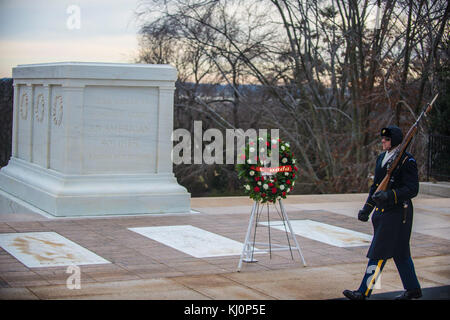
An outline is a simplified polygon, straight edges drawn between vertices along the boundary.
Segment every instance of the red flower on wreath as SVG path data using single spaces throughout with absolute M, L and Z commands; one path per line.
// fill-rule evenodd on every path
M 254 186 L 254 191 L 256 192 L 260 192 L 260 188 L 256 186 L 255 188 Z
M 272 192 L 273 194 L 277 193 L 277 189 L 276 188 L 272 188 Z
M 285 182 L 289 185 L 292 183 L 290 182 L 292 181 L 288 180 Z

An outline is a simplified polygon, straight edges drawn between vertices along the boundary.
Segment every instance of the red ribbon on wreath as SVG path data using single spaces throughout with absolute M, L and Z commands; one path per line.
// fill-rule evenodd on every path
M 255 167 L 255 169 L 253 170 L 267 173 L 290 172 L 293 171 L 292 166 L 288 165 L 284 165 L 286 166 L 272 167 Z

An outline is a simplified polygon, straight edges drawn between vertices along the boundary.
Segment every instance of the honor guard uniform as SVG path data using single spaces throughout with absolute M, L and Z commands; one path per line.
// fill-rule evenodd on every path
M 358 214 L 358 219 L 366 222 L 373 210 L 372 220 L 374 235 L 367 256 L 369 260 L 365 275 L 358 290 L 354 291 L 346 290 L 342 293 L 351 300 L 364 300 L 370 296 L 377 279 L 382 271 L 387 259 L 393 258 L 401 278 L 405 291 L 402 295 L 398 296 L 397 299 L 416 299 L 422 296 L 420 286 L 415 271 L 410 251 L 410 240 L 413 218 L 413 208 L 411 199 L 417 195 L 419 187 L 417 164 L 411 154 L 405 152 L 397 167 L 392 174 L 389 187 L 386 191 L 375 192 L 387 172 L 387 165 L 395 153 L 395 148 L 401 144 L 403 137 L 401 130 L 396 126 L 390 126 L 381 130 L 381 136 L 387 141 L 391 140 L 391 148 L 377 157 L 374 182 L 370 188 L 369 195 L 363 208 Z

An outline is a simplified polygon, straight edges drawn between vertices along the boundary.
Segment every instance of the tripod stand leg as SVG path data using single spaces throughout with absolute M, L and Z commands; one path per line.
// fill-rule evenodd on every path
M 279 200 L 280 206 L 282 213 L 283 216 L 288 225 L 289 229 L 295 244 L 302 260 L 303 264 L 303 266 L 306 266 L 306 262 L 305 261 L 295 234 L 292 227 L 289 219 L 286 212 L 283 204 L 281 200 Z
M 249 254 L 251 250 L 249 241 L 253 222 L 254 218 L 257 208 L 257 201 L 254 201 L 249 222 L 247 231 L 244 244 L 243 250 L 241 254 L 239 262 L 237 271 L 239 272 L 241 270 L 242 264 L 245 255 L 248 259 L 248 254 Z

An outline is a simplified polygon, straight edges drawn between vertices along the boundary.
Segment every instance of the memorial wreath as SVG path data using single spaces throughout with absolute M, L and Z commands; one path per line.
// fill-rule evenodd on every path
M 295 159 L 288 142 L 284 142 L 280 139 L 271 139 L 268 135 L 266 139 L 261 137 L 256 141 L 250 140 L 240 156 L 244 163 L 236 165 L 239 179 L 243 181 L 243 186 L 246 193 L 253 200 L 263 203 L 270 202 L 274 203 L 278 200 L 286 198 L 289 193 L 293 190 L 298 174 L 298 169 Z M 268 160 L 271 156 L 271 151 L 278 144 L 279 155 L 279 167 L 267 167 Z M 249 155 L 256 152 L 254 151 L 267 154 L 267 159 L 261 158 L 257 155 L 250 160 Z

